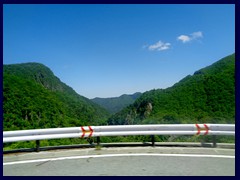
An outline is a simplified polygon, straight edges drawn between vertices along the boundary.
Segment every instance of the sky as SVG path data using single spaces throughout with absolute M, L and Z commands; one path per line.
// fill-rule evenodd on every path
M 102 98 L 119 96 L 123 94 L 132 94 L 136 92 L 143 92 L 155 89 L 171 87 L 187 75 L 191 75 L 196 71 L 210 65 L 218 60 L 235 52 L 235 4 L 225 4 L 195 4 L 191 5 L 185 4 L 174 5 L 170 4 L 123 4 L 119 5 L 109 4 L 32 4 L 3 4 L 3 64 L 10 64 L 32 62 L 42 63 L 51 69 L 56 76 L 63 82 L 74 89 L 77 93 L 88 98 L 102 97 Z

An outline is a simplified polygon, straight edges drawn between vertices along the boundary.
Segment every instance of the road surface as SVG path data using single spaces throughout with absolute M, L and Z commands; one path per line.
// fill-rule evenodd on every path
M 235 176 L 235 149 L 190 147 L 116 147 L 114 148 L 104 148 L 98 149 L 92 148 L 68 150 L 58 150 L 27 153 L 5 154 L 3 158 L 3 175 L 6 176 L 150 176 L 148 175 L 155 176 Z

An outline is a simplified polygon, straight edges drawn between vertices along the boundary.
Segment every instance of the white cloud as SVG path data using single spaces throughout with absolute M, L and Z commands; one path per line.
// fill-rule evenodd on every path
M 184 35 L 180 35 L 177 39 L 182 41 L 184 43 L 190 41 L 192 39 L 188 36 Z
M 196 32 L 195 32 L 191 34 L 192 38 L 193 39 L 202 38 L 203 36 L 202 32 L 200 31 Z
M 170 43 L 165 43 L 161 41 L 158 41 L 158 42 L 152 45 L 149 45 L 148 48 L 149 50 L 154 51 L 161 51 L 169 49 L 171 45 Z
M 203 33 L 200 31 L 196 32 L 194 32 L 189 35 L 181 35 L 177 37 L 177 39 L 182 41 L 184 43 L 189 42 L 193 40 L 200 39 L 198 38 L 203 38 Z

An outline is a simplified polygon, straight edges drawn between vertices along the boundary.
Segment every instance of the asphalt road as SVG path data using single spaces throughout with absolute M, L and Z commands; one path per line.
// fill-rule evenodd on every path
M 123 148 L 102 148 L 99 150 L 92 148 L 86 149 L 64 150 L 53 151 L 34 153 L 8 154 L 3 156 L 3 175 L 6 176 L 150 176 L 148 175 L 155 176 L 235 176 L 235 149 L 209 148 L 173 147 L 125 147 Z

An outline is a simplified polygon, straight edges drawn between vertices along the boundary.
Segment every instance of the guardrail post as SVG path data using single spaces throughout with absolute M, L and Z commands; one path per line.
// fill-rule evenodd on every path
M 217 147 L 217 139 L 216 135 L 213 135 L 212 138 L 213 147 Z
M 36 152 L 38 152 L 40 151 L 40 140 L 36 140 L 36 150 L 35 148 Z
M 99 147 L 100 143 L 100 138 L 101 137 L 97 136 L 97 144 Z
M 151 138 L 152 146 L 155 146 L 155 136 L 153 135 L 151 135 Z

